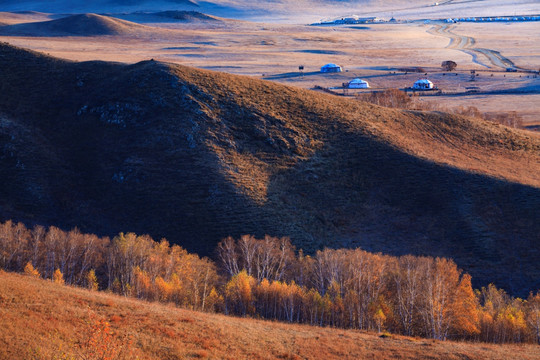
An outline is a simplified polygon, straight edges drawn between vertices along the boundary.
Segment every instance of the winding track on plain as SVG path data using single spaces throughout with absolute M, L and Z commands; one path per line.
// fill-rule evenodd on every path
M 504 56 L 498 51 L 490 49 L 473 47 L 476 43 L 476 41 L 473 37 L 455 34 L 452 30 L 455 29 L 455 25 L 449 25 L 445 24 L 443 25 L 436 25 L 429 29 L 428 33 L 439 36 L 443 36 L 449 38 L 451 42 L 444 48 L 451 49 L 455 49 L 467 53 L 473 57 L 473 62 L 488 68 L 498 67 L 504 69 L 510 68 L 519 69 L 513 62 Z M 488 60 L 489 64 L 480 61 L 478 55 L 483 55 Z

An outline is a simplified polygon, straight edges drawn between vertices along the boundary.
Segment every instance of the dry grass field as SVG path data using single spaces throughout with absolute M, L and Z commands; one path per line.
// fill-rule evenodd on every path
M 443 91 L 464 92 L 468 86 L 478 87 L 481 92 L 511 92 L 506 94 L 488 95 L 477 102 L 477 97 L 468 95 L 439 97 L 435 99 L 438 104 L 449 109 L 465 104 L 479 107 L 491 112 L 517 111 L 529 126 L 540 125 L 538 101 L 540 78 L 526 73 L 505 73 L 505 64 L 491 57 L 500 55 L 522 69 L 538 70 L 540 66 L 538 22 L 508 23 L 464 23 L 448 25 L 440 22 L 425 24 L 421 21 L 408 23 L 329 26 L 315 26 L 249 22 L 216 18 L 210 20 L 196 17 L 175 19 L 149 14 L 122 14 L 116 15 L 126 21 L 94 17 L 84 25 L 60 19 L 58 15 L 0 13 L 0 23 L 10 25 L 0 29 L 0 40 L 11 44 L 45 52 L 58 57 L 79 61 L 94 60 L 118 61 L 131 63 L 152 58 L 159 60 L 225 72 L 252 76 L 304 88 L 312 88 L 317 85 L 325 87 L 335 87 L 356 77 L 366 79 L 374 89 L 405 88 L 421 77 L 428 77 Z M 319 67 L 330 62 L 339 63 L 346 71 L 339 74 L 320 74 Z M 449 76 L 443 75 L 439 64 L 447 59 L 458 62 L 458 69 Z M 397 69 L 417 66 L 425 69 L 426 73 L 405 73 Z M 470 81 L 469 70 L 477 70 L 479 75 L 474 83 Z M 43 25 L 40 21 L 55 19 L 57 23 Z M 305 67 L 303 77 L 298 71 L 299 64 Z
M 462 342 L 448 342 L 398 336 L 381 337 L 375 333 L 297 325 L 203 313 L 152 303 L 143 302 L 114 295 L 69 287 L 16 274 L 0 272 L 0 358 L 13 360 L 22 359 L 102 359 L 111 354 L 118 359 L 293 359 L 496 359 L 505 360 L 511 358 L 525 360 L 540 359 L 539 347 L 534 345 L 498 345 Z

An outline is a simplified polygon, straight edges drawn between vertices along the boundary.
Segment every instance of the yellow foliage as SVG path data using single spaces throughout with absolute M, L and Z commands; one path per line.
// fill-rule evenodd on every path
M 182 282 L 179 276 L 175 273 L 173 273 L 170 278 L 169 283 L 171 287 L 171 300 L 177 304 L 178 305 L 182 304 L 184 296 L 184 287 Z
M 58 284 L 64 284 L 65 282 L 62 272 L 61 273 L 60 269 L 56 269 L 53 275 L 53 281 Z
M 151 283 L 150 278 L 147 273 L 142 270 L 137 266 L 134 270 L 134 280 L 133 289 L 137 297 L 141 298 L 148 297 L 151 291 Z
M 479 306 L 477 298 L 472 288 L 471 281 L 471 276 L 465 273 L 462 277 L 457 289 L 452 306 L 453 314 L 454 312 L 455 321 L 453 326 L 456 331 L 467 336 L 472 335 L 476 335 L 480 332 L 479 325 Z
M 379 308 L 377 312 L 375 313 L 373 317 L 376 324 L 379 332 L 381 331 L 386 320 L 386 316 L 382 310 L 382 309 Z
M 94 269 L 91 269 L 88 273 L 86 277 L 87 283 L 87 288 L 93 291 L 97 291 L 98 289 L 98 280 Z
M 209 294 L 206 299 L 205 307 L 204 311 L 205 310 L 209 312 L 216 312 L 222 309 L 224 304 L 224 300 L 223 296 L 219 294 L 215 288 L 212 288 Z
M 32 266 L 31 262 L 28 262 L 25 267 L 24 269 L 24 273 L 31 276 L 39 278 L 40 276 L 40 275 L 39 271 Z
M 157 289 L 157 296 L 160 301 L 164 301 L 165 302 L 169 300 L 171 296 L 173 288 L 171 284 L 165 281 L 162 277 L 158 276 L 155 280 L 155 284 Z
M 225 287 L 225 294 L 228 302 L 238 307 L 241 313 L 246 314 L 253 310 L 252 301 L 253 300 L 252 293 L 252 288 L 256 285 L 256 280 L 252 276 L 248 275 L 246 270 L 244 270 L 232 277 Z

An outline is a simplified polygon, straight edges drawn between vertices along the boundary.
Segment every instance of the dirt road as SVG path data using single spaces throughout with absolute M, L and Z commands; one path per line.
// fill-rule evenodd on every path
M 504 69 L 511 68 L 524 70 L 517 66 L 510 60 L 504 56 L 498 51 L 490 49 L 480 48 L 473 47 L 476 43 L 476 41 L 473 37 L 456 34 L 452 31 L 457 27 L 454 25 L 448 25 L 436 25 L 429 29 L 428 33 L 439 36 L 443 36 L 449 38 L 451 42 L 445 47 L 449 49 L 455 49 L 466 53 L 472 56 L 474 62 L 487 68 L 493 68 L 495 67 Z M 487 62 L 482 61 L 485 58 Z M 480 57 L 479 55 L 484 55 Z

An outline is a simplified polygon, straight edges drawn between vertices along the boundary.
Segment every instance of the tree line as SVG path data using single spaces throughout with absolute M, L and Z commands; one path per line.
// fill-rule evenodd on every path
M 524 128 L 523 118 L 515 111 L 498 112 L 482 112 L 477 108 L 473 106 L 461 106 L 450 108 L 443 106 L 437 102 L 433 101 L 427 102 L 419 102 L 415 96 L 410 96 L 404 91 L 397 89 L 389 89 L 379 92 L 361 93 L 356 95 L 356 99 L 362 101 L 381 106 L 394 108 L 415 110 L 428 111 L 443 111 L 452 114 L 470 117 L 500 124 L 514 128 Z
M 540 343 L 540 292 L 530 294 L 526 300 L 509 296 L 505 291 L 490 285 L 479 290 L 473 290 L 470 276 L 462 272 L 452 260 L 441 258 L 406 256 L 397 257 L 371 253 L 358 249 L 323 249 L 310 256 L 296 250 L 288 238 L 265 236 L 262 240 L 246 234 L 238 239 L 226 238 L 219 243 L 216 250 L 216 262 L 189 252 L 177 245 L 170 245 L 166 240 L 154 241 L 151 237 L 122 232 L 113 239 L 82 233 L 76 229 L 65 231 L 53 226 L 47 229 L 39 225 L 29 230 L 23 224 L 8 221 L 0 225 L 0 268 L 9 271 L 23 271 L 30 275 L 94 290 L 99 289 L 147 300 L 171 303 L 190 309 L 316 325 L 379 331 L 444 340 L 457 339 L 500 343 L 519 342 Z

